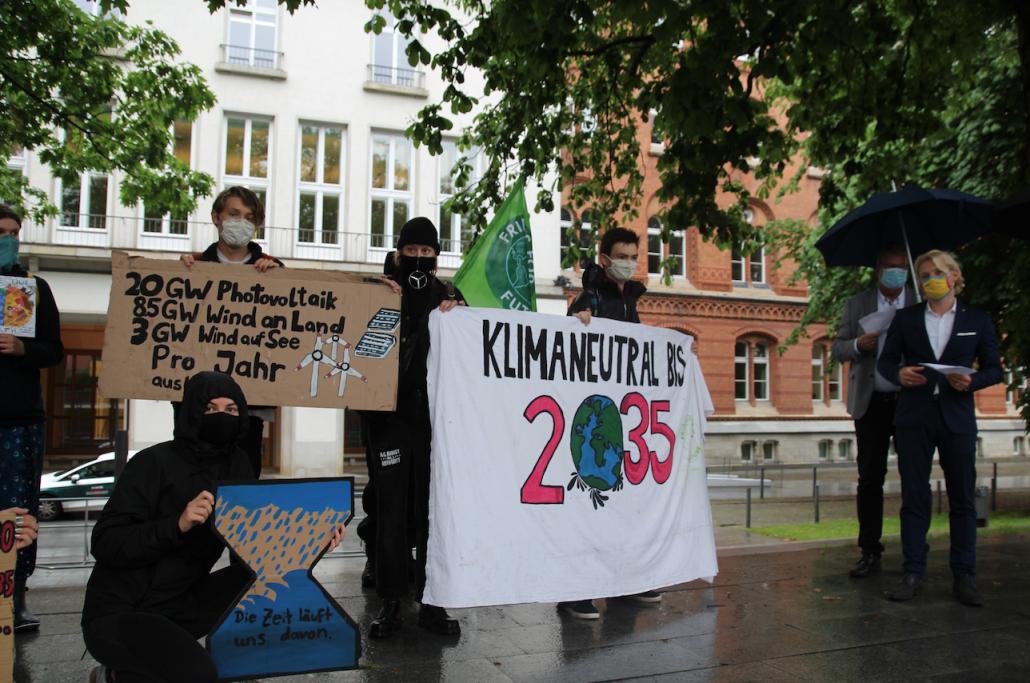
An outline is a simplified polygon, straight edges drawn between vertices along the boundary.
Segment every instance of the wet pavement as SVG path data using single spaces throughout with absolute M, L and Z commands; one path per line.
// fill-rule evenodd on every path
M 934 543 L 926 592 L 910 603 L 891 603 L 883 597 L 900 575 L 900 551 L 896 541 L 889 541 L 884 572 L 864 580 L 849 579 L 845 572 L 857 556 L 851 544 L 818 547 L 776 543 L 720 549 L 720 572 L 713 585 L 698 581 L 665 589 L 661 605 L 643 607 L 624 600 L 598 601 L 602 619 L 589 623 L 564 617 L 550 604 L 528 604 L 452 611 L 461 620 L 462 636 L 448 640 L 416 628 L 414 608 L 406 612 L 406 629 L 389 642 L 364 640 L 361 670 L 268 679 L 278 681 L 596 681 L 621 680 L 716 681 L 1011 681 L 1027 681 L 1030 668 L 1030 535 L 981 538 L 978 550 L 979 585 L 988 604 L 980 609 L 961 606 L 952 597 L 945 542 Z M 17 637 L 16 682 L 85 681 L 94 663 L 84 649 L 78 624 L 87 569 L 37 570 L 28 603 L 43 618 L 40 633 Z M 320 562 L 315 574 L 365 632 L 379 605 L 374 595 L 360 590 L 361 563 L 355 541 L 349 536 L 342 550 Z

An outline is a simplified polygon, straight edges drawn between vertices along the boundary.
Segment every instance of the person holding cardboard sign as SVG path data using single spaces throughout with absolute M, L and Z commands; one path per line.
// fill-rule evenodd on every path
M 392 412 L 363 411 L 364 432 L 369 451 L 370 477 L 374 492 L 373 529 L 375 589 L 382 601 L 382 610 L 370 626 L 369 635 L 374 638 L 387 638 L 402 626 L 401 602 L 408 597 L 409 574 L 415 573 L 416 598 L 421 601 L 424 588 L 428 529 L 429 479 L 431 433 L 427 387 L 427 361 L 429 350 L 429 314 L 438 307 L 443 313 L 464 304 L 464 298 L 456 288 L 435 278 L 436 260 L 440 247 L 436 228 L 428 218 L 418 216 L 408 221 L 401 230 L 388 277 L 401 288 L 401 341 L 397 409 Z M 422 628 L 444 635 L 460 635 L 460 626 L 442 607 L 421 603 L 418 622 Z M 412 567 L 409 529 L 413 529 L 416 558 Z
M 283 267 L 282 261 L 263 252 L 259 243 L 253 241 L 257 228 L 263 225 L 265 216 L 264 208 L 259 196 L 247 187 L 233 186 L 222 191 L 216 198 L 212 207 L 211 218 L 218 231 L 218 240 L 201 253 L 181 255 L 180 260 L 189 268 L 197 261 L 222 263 L 232 265 L 250 265 L 262 273 L 274 268 Z M 266 406 L 250 406 L 250 422 L 243 445 L 256 474 L 260 475 L 262 464 L 262 438 L 264 422 L 272 422 L 275 418 L 275 408 Z
M 21 216 L 9 207 L 0 204 L 0 289 L 5 307 L 9 298 L 19 310 L 18 323 L 24 323 L 26 290 L 35 291 L 32 326 L 18 325 L 28 331 L 0 332 L 0 377 L 3 381 L 3 389 L 0 393 L 0 506 L 24 509 L 32 516 L 37 515 L 40 479 L 43 461 L 46 418 L 39 370 L 59 364 L 65 355 L 60 336 L 59 314 L 50 288 L 46 281 L 25 271 L 18 262 Z M 25 603 L 26 581 L 35 568 L 36 546 L 32 544 L 19 550 L 15 573 L 14 598 L 14 627 L 16 632 L 39 629 L 39 621 Z M 20 297 L 6 296 L 7 288 Z M 0 330 L 10 329 L 5 324 Z
M 211 573 L 226 544 L 212 529 L 211 516 L 215 505 L 214 492 L 219 481 L 251 481 L 256 479 L 240 443 L 248 424 L 247 404 L 241 389 L 230 376 L 206 370 L 193 376 L 186 382 L 172 440 L 143 450 L 129 461 L 92 533 L 92 552 L 97 561 L 87 585 L 82 615 L 83 636 L 88 650 L 102 665 L 93 671 L 92 681 L 117 681 L 217 681 L 217 671 L 206 649 L 197 642 L 225 612 L 251 578 L 246 568 L 236 563 Z M 342 540 L 343 528 L 335 530 L 331 548 Z

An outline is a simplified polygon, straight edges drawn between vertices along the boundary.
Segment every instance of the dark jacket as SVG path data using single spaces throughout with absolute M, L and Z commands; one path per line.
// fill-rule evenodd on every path
M 49 286 L 43 278 L 35 277 L 37 287 L 36 338 L 20 338 L 25 348 L 25 355 L 20 357 L 7 354 L 0 354 L 0 387 L 0 426 L 6 427 L 21 426 L 45 422 L 45 411 L 43 403 L 40 376 L 40 369 L 58 365 L 64 357 L 64 349 L 61 341 L 59 313 Z M 5 275 L 24 278 L 31 276 L 16 263 Z
M 272 259 L 280 266 L 284 266 L 281 260 L 270 255 L 264 254 L 260 245 L 254 242 L 249 242 L 247 246 L 248 254 L 246 264 L 253 264 L 258 260 L 264 258 Z M 217 251 L 217 242 L 211 244 L 208 248 L 197 257 L 197 260 L 208 262 L 219 262 Z
M 640 319 L 637 310 L 637 301 L 647 291 L 645 286 L 637 280 L 628 280 L 620 291 L 616 283 L 610 279 L 599 265 L 591 263 L 583 272 L 582 281 L 583 290 L 573 301 L 568 310 L 568 316 L 589 309 L 592 316 L 626 322 L 639 323 Z
M 451 283 L 444 283 L 433 274 L 424 290 L 417 292 L 404 287 L 393 267 L 392 252 L 387 255 L 383 274 L 402 285 L 398 395 L 398 410 L 414 403 L 419 404 L 427 402 L 427 362 L 430 345 L 428 322 L 430 313 L 444 301 L 452 299 L 465 303 L 462 293 Z
M 876 367 L 884 377 L 895 384 L 900 384 L 899 371 L 902 366 L 918 365 L 926 362 L 957 366 L 972 367 L 978 362 L 978 370 L 972 375 L 969 391 L 958 391 L 952 388 L 943 374 L 928 368 L 922 372 L 929 381 L 920 387 L 902 387 L 895 413 L 895 425 L 899 427 L 917 426 L 925 422 L 929 411 L 939 407 L 945 423 L 950 431 L 957 434 L 975 434 L 977 430 L 973 392 L 1000 382 L 1003 376 L 1000 360 L 998 340 L 992 323 L 988 314 L 958 301 L 951 335 L 938 360 L 935 356 L 926 331 L 925 318 L 926 302 L 898 311 L 890 326 Z M 934 386 L 939 387 L 939 400 L 933 400 Z
M 224 396 L 234 399 L 240 410 L 241 438 L 248 422 L 245 399 L 237 384 L 225 374 L 204 371 L 188 379 L 176 421 L 173 440 L 147 448 L 130 459 L 92 533 L 92 553 L 97 561 L 87 586 L 82 616 L 83 625 L 103 616 L 134 611 L 157 613 L 179 623 L 192 619 L 197 611 L 193 589 L 209 572 L 224 550 L 224 543 L 212 530 L 211 519 L 182 535 L 177 521 L 188 503 L 204 490 L 214 493 L 219 481 L 247 481 L 255 479 L 246 455 L 236 443 L 222 450 L 200 441 L 197 436 L 203 412 L 209 399 Z

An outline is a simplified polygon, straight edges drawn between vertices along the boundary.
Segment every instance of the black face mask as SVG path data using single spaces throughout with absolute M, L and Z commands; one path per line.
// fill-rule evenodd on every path
M 239 417 L 223 412 L 203 414 L 198 432 L 198 438 L 202 441 L 217 447 L 224 447 L 233 443 L 239 435 Z
M 436 257 L 417 257 L 401 255 L 399 266 L 399 279 L 402 286 L 412 290 L 423 290 L 429 285 L 430 275 L 436 268 Z

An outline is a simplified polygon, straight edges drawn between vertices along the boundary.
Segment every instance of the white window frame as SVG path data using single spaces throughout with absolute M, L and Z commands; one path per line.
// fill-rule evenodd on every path
M 559 266 L 563 271 L 571 268 L 565 265 L 565 259 L 571 247 L 571 243 L 572 237 L 568 234 L 575 221 L 572 211 L 565 206 L 561 206 L 559 213 Z
M 369 259 L 374 260 L 394 248 L 394 242 L 402 226 L 393 226 L 394 206 L 399 202 L 407 204 L 409 221 L 413 216 L 414 200 L 414 188 L 416 184 L 416 174 L 415 170 L 416 158 L 414 146 L 403 134 L 384 131 L 372 131 L 369 148 L 369 178 L 368 217 L 367 230 L 369 238 Z M 385 138 L 389 143 L 387 158 L 386 178 L 387 188 L 373 188 L 374 174 L 373 170 L 376 138 Z M 398 142 L 408 145 L 409 173 L 407 190 L 394 190 L 395 178 L 396 152 Z M 375 200 L 382 200 L 386 202 L 383 230 L 382 245 L 372 244 L 375 237 L 372 232 L 372 207 Z
M 307 248 L 327 249 L 339 253 L 343 245 L 346 221 L 345 207 L 347 130 L 345 126 L 301 121 L 297 128 L 297 149 L 295 202 L 296 246 L 299 251 Z M 340 156 L 339 183 L 325 183 L 325 140 L 327 131 L 340 131 Z M 318 132 L 316 146 L 316 177 L 314 181 L 306 181 L 301 179 L 301 169 L 305 128 L 315 128 Z M 323 199 L 327 196 L 336 196 L 339 202 L 338 223 L 335 229 L 336 241 L 327 243 L 323 241 L 325 226 L 323 222 Z M 301 197 L 306 194 L 315 196 L 315 212 L 312 241 L 301 241 Z
M 742 462 L 752 463 L 755 461 L 757 454 L 757 448 L 758 444 L 757 441 L 751 440 L 741 441 L 740 448 L 740 458 Z
M 226 7 L 227 11 L 224 58 L 227 63 L 262 68 L 278 69 L 280 67 L 278 46 L 280 37 L 279 26 L 279 4 L 274 1 L 274 8 L 260 7 L 255 0 L 248 0 L 246 5 L 238 6 L 234 3 L 227 3 Z M 257 58 L 256 35 L 258 26 L 273 27 L 273 39 L 270 60 Z M 233 23 L 249 25 L 249 45 L 235 45 L 231 44 Z M 246 57 L 232 54 L 233 48 L 239 48 L 246 51 Z M 271 61 L 271 65 L 259 62 Z M 267 51 L 261 48 L 261 52 Z
M 838 450 L 839 460 L 844 461 L 849 461 L 853 459 L 853 448 L 852 450 L 853 442 L 851 438 L 838 440 Z
M 746 255 L 742 253 L 742 247 L 738 244 L 731 248 L 731 280 L 734 285 L 768 285 L 764 246 L 760 246 L 756 251 Z M 744 218 L 747 223 L 753 223 L 755 214 L 750 207 L 743 211 Z M 759 276 L 755 278 L 754 271 L 757 267 Z M 734 269 L 739 269 L 739 276 L 734 273 Z
M 766 440 L 762 442 L 762 449 L 761 458 L 763 462 L 775 462 L 778 457 L 778 441 L 774 440 Z
M 686 278 L 686 241 L 684 232 L 673 232 L 668 243 L 662 242 L 660 237 L 662 228 L 661 221 L 657 216 L 652 216 L 647 223 L 648 232 L 647 249 L 648 265 L 648 275 L 660 276 L 662 271 L 651 271 L 650 258 L 657 252 L 651 251 L 651 237 L 658 237 L 659 250 L 657 254 L 659 258 L 659 264 L 666 258 L 675 255 L 677 259 L 677 268 L 679 272 L 670 272 L 672 278 L 681 280 Z M 681 248 L 679 253 L 673 253 L 673 242 L 676 238 L 680 240 Z M 656 223 L 658 227 L 653 227 L 652 222 Z
M 750 343 L 745 339 L 737 339 L 734 345 L 734 392 L 735 400 L 739 402 L 750 402 L 752 393 L 751 388 L 751 367 L 750 360 L 751 350 Z M 744 396 L 737 396 L 737 387 L 741 381 L 743 381 L 744 391 Z M 737 377 L 737 369 L 739 365 L 743 365 L 744 369 L 744 376 L 742 380 Z M 739 344 L 744 346 L 744 355 L 739 355 L 737 348 Z
M 139 219 L 138 224 L 139 245 L 144 248 L 159 248 L 168 247 L 184 250 L 190 248 L 191 238 L 190 230 L 191 222 L 191 216 L 187 215 L 185 219 L 180 220 L 186 224 L 185 234 L 172 233 L 171 229 L 173 222 L 170 211 L 165 213 L 161 216 L 160 232 L 149 232 L 144 229 L 147 222 L 145 202 L 140 202 L 138 206 Z M 190 133 L 189 168 L 195 168 L 197 149 L 196 122 L 189 122 Z M 173 140 L 172 145 L 174 153 L 174 123 L 172 129 Z M 180 218 L 174 221 L 179 222 Z
M 272 215 L 270 207 L 272 202 L 270 178 L 274 167 L 274 151 L 275 133 L 274 118 L 266 116 L 231 112 L 224 112 L 222 125 L 221 160 L 221 190 L 234 186 L 244 186 L 259 194 L 263 193 L 266 224 L 258 227 L 253 240 L 266 245 L 268 238 L 268 217 Z M 228 160 L 228 137 L 229 123 L 231 119 L 244 119 L 244 134 L 241 170 L 245 173 L 249 173 L 251 158 L 252 132 L 254 121 L 268 124 L 267 173 L 265 177 L 245 175 L 234 175 L 226 172 L 226 164 Z
M 122 16 L 121 10 L 116 8 L 106 13 L 101 12 L 99 0 L 72 0 L 75 5 L 82 11 L 92 17 L 113 16 L 118 17 Z
M 467 240 L 465 238 L 465 223 L 462 215 L 452 212 L 449 228 L 450 236 L 445 239 L 443 217 L 444 203 L 450 199 L 458 192 L 465 190 L 452 182 L 454 193 L 446 193 L 442 187 L 444 179 L 454 170 L 444 168 L 446 154 L 436 156 L 437 225 L 440 232 L 440 239 L 442 247 L 442 254 L 448 254 L 458 256 L 464 253 Z M 472 171 L 469 181 L 469 186 L 476 184 L 482 174 L 482 152 L 478 149 L 474 149 L 467 153 L 463 153 L 457 146 L 457 141 L 453 139 L 443 139 L 443 145 L 453 147 L 455 165 L 463 159 L 467 159 L 471 165 Z M 457 243 L 458 249 L 447 249 Z
M 1026 455 L 1025 437 L 1021 435 L 1013 438 L 1013 455 L 1020 456 Z
M 80 231 L 85 233 L 102 235 L 109 233 L 108 219 L 111 205 L 112 177 L 108 174 L 86 171 L 79 175 L 79 202 L 78 219 L 75 225 L 64 224 L 64 180 L 57 176 L 56 194 L 59 199 L 59 213 L 57 219 L 58 228 L 63 231 Z M 96 214 L 91 211 L 90 200 L 90 189 L 92 181 L 101 177 L 106 180 L 105 197 L 105 205 L 103 214 Z M 99 228 L 90 226 L 90 219 L 96 216 L 101 217 L 103 226 Z
M 821 461 L 825 461 L 829 462 L 833 460 L 833 443 L 832 439 L 823 439 L 818 442 L 818 459 Z
M 418 69 L 412 67 L 403 56 L 407 46 L 413 42 L 416 38 L 407 38 L 396 28 L 398 21 L 385 6 L 380 10 L 374 12 L 386 18 L 386 25 L 380 33 L 371 35 L 369 64 L 370 68 L 369 76 L 372 82 L 411 88 L 420 87 L 420 73 Z M 389 64 L 381 64 L 377 62 L 376 45 L 378 39 L 384 39 L 388 34 L 391 39 L 391 60 Z
M 822 403 L 826 401 L 824 388 L 825 380 L 825 369 L 824 365 L 825 347 L 821 344 L 817 343 L 812 346 L 811 360 L 812 372 L 812 401 Z

